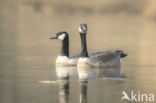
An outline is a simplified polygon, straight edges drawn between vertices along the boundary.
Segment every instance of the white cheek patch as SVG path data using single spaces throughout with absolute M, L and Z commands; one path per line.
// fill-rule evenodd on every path
M 64 39 L 66 35 L 67 34 L 61 34 L 58 39 L 63 40 L 64 40 Z
M 79 32 L 82 33 L 86 33 L 86 31 L 81 29 L 82 28 L 79 28 Z

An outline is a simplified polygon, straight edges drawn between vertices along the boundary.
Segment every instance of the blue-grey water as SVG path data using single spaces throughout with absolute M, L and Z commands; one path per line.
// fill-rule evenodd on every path
M 72 6 L 68 4 L 65 6 L 60 6 L 64 4 L 60 2 L 48 2 L 48 0 L 44 2 L 34 2 L 30 1 L 12 2 L 2 0 L 0 6 L 0 61 L 0 103 L 131 103 L 127 100 L 120 101 L 124 91 L 130 96 L 132 91 L 138 94 L 152 94 L 156 96 L 156 47 L 155 49 L 156 41 L 155 42 L 156 34 L 156 25 L 155 16 L 149 17 L 147 16 L 156 13 L 152 11 L 152 6 L 146 5 L 145 0 L 134 2 L 125 2 L 122 4 L 123 1 L 119 2 L 100 2 L 95 5 L 87 1 L 81 4 L 76 4 L 75 2 L 71 2 Z M 79 24 L 84 22 L 88 24 L 88 32 L 87 36 L 88 50 L 89 52 L 100 51 L 110 49 L 122 49 L 129 55 L 124 59 L 122 61 L 121 72 L 120 76 L 116 77 L 110 75 L 106 76 L 103 72 L 103 70 L 89 70 L 87 69 L 79 70 L 75 67 L 55 68 L 55 61 L 60 51 L 61 41 L 57 40 L 51 40 L 47 39 L 52 35 L 55 35 L 58 31 L 65 30 L 70 34 L 70 55 L 75 54 L 80 51 L 80 40 L 78 32 L 78 28 Z M 84 77 L 88 75 L 89 79 L 79 79 L 80 75 Z M 138 103 L 150 103 L 149 101 L 141 101 Z M 142 6 L 138 6 L 141 2 Z M 155 103 L 155 100 L 151 103 Z

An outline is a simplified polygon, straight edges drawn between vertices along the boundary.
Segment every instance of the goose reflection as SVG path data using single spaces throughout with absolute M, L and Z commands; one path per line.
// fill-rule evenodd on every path
M 88 80 L 83 80 L 81 81 L 80 82 L 80 103 L 87 103 L 87 92 L 88 84 Z
M 94 69 L 87 67 L 86 68 L 82 67 L 77 67 L 78 74 L 79 78 L 80 88 L 80 93 L 79 97 L 80 99 L 80 103 L 87 103 L 87 93 L 88 83 L 88 79 L 92 77 L 92 75 L 93 77 L 95 73 L 96 75 L 96 73 L 95 69 Z
M 90 78 L 100 78 L 105 77 L 116 78 L 120 78 L 121 76 L 121 67 L 119 66 L 111 66 L 109 67 L 100 67 L 96 68 L 92 67 L 79 67 L 77 68 L 80 81 L 81 80 L 88 80 Z
M 69 83 L 70 73 L 73 69 L 75 67 L 70 67 L 56 66 L 56 73 L 58 77 L 58 88 L 59 94 L 58 92 L 59 98 L 59 103 L 69 103 L 69 88 L 70 90 Z
M 85 67 L 86 68 L 82 67 L 78 67 L 78 69 L 77 67 L 78 73 L 80 84 L 80 103 L 87 103 L 87 93 L 88 83 L 88 79 L 95 78 L 101 78 L 105 77 L 112 78 L 119 78 L 121 73 L 120 72 L 120 66 L 117 66 L 113 67 L 105 67 L 99 68 Z
M 121 76 L 121 70 L 120 66 L 117 66 L 113 67 L 108 67 L 98 68 L 97 71 L 97 77 L 100 78 L 106 77 L 111 78 L 120 78 Z

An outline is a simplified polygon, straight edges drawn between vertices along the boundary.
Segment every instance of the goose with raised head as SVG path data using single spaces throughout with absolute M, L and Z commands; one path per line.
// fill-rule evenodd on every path
M 120 66 L 121 62 L 120 64 L 121 59 L 125 57 L 126 56 L 128 55 L 126 54 L 121 50 L 108 50 L 100 52 L 95 52 L 88 55 L 87 46 L 86 38 L 87 32 L 87 25 L 85 24 L 80 24 L 79 30 L 81 41 L 81 50 L 80 57 L 79 57 L 77 66 L 80 67 L 109 67 L 114 66 L 112 67 L 119 66 Z
M 74 66 L 77 65 L 78 56 L 76 57 L 71 57 L 70 59 L 69 54 L 69 36 L 67 32 L 63 31 L 62 31 L 60 32 L 59 32 L 55 35 L 50 38 L 51 39 L 58 39 L 62 41 L 62 45 L 60 54 L 59 55 L 56 60 L 56 65 L 70 66 Z

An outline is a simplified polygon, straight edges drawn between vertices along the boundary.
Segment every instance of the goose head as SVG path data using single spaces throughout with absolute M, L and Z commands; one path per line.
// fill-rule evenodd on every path
M 82 33 L 86 33 L 87 31 L 87 24 L 80 24 L 79 28 L 79 32 Z
M 58 39 L 63 41 L 65 38 L 68 38 L 68 33 L 64 31 L 60 31 L 62 32 L 59 32 L 55 35 L 49 38 L 52 39 Z

